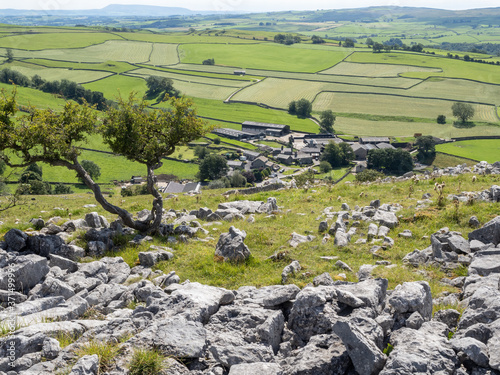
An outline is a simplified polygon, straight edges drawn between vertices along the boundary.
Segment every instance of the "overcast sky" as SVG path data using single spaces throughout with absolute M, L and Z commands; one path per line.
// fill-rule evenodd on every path
M 445 9 L 466 9 L 492 7 L 500 6 L 499 0 L 381 0 L 188 0 L 182 1 L 164 0 L 50 0 L 0 0 L 0 9 L 10 8 L 21 9 L 36 9 L 45 10 L 68 9 L 99 9 L 111 4 L 135 4 L 182 7 L 194 10 L 216 10 L 239 11 L 264 11 L 332 9 L 364 7 L 378 5 L 390 5 L 403 6 L 426 7 Z

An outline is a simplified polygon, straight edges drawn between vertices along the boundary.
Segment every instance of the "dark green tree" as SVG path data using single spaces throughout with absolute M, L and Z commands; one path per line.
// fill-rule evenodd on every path
M 336 117 L 331 110 L 326 110 L 320 113 L 320 133 L 334 133 L 334 131 L 333 126 L 336 119 Z
M 374 42 L 372 38 L 367 38 L 365 42 L 366 45 L 369 46 L 373 46 Z
M 355 42 L 354 40 L 350 38 L 346 38 L 343 44 L 343 47 L 350 48 L 354 47 L 355 46 Z
M 166 94 L 170 96 L 177 97 L 180 95 L 180 92 L 173 87 L 173 81 L 168 78 L 156 76 L 149 76 L 146 82 L 148 89 L 146 92 L 146 96 L 150 97 L 156 97 L 160 94 Z
M 305 118 L 310 117 L 312 110 L 312 104 L 309 100 L 302 98 L 296 102 L 296 113 L 298 117 L 300 117 Z
M 294 115 L 297 113 L 297 102 L 295 101 L 291 101 L 288 106 L 288 113 Z
M 424 136 L 418 137 L 415 144 L 418 150 L 417 159 L 420 161 L 428 161 L 434 158 L 436 154 L 435 147 L 435 141 L 432 136 L 428 135 L 429 136 Z
M 323 173 L 327 173 L 331 171 L 332 170 L 332 166 L 331 165 L 328 161 L 324 160 L 320 162 L 319 167 L 321 172 Z
M 211 180 L 216 180 L 226 175 L 228 170 L 228 166 L 227 161 L 223 156 L 215 154 L 210 154 L 205 157 L 200 163 L 199 168 L 198 177 L 200 181 Z
M 198 157 L 201 160 L 203 160 L 206 156 L 210 154 L 210 152 L 208 148 L 200 145 L 196 145 L 194 149 L 194 155 Z
M 73 192 L 70 186 L 59 183 L 54 188 L 54 194 L 58 195 L 61 194 L 72 194 Z
M 465 123 L 474 116 L 475 112 L 475 111 L 472 105 L 467 103 L 459 102 L 455 102 L 452 106 L 452 110 L 453 116 L 457 117 L 463 123 Z
M 98 180 L 101 174 L 101 170 L 99 166 L 95 163 L 93 161 L 87 160 L 81 160 L 81 165 L 89 175 L 91 179 L 95 181 Z M 77 178 L 83 183 L 84 182 L 82 178 L 78 175 L 77 174 Z
M 334 168 L 338 167 L 347 166 L 354 158 L 354 154 L 349 144 L 345 143 L 337 144 L 333 142 L 329 142 L 326 146 L 320 158 L 321 161 L 326 161 Z
M 410 171 L 414 168 L 413 160 L 410 153 L 408 151 L 401 149 L 377 149 L 368 151 L 367 162 L 368 168 L 400 175 Z
M 9 63 L 13 62 L 14 58 L 14 56 L 13 52 L 11 48 L 7 48 L 6 50 L 6 54 L 7 60 L 5 61 Z
M 438 115 L 437 118 L 437 123 L 440 124 L 446 124 L 446 116 L 444 115 Z
M 230 176 L 231 187 L 245 187 L 247 183 L 247 180 L 239 171 L 235 171 L 231 177 Z
M 384 49 L 384 45 L 380 43 L 376 42 L 372 45 L 372 48 L 374 53 L 378 53 L 382 51 Z

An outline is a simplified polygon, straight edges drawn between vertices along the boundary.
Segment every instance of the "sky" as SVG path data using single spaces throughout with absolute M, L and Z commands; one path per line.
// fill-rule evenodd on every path
M 185 0 L 181 2 L 174 0 L 18 0 L 14 2 L 10 0 L 0 0 L 0 9 L 12 8 L 19 9 L 55 10 L 72 9 L 99 9 L 111 4 L 126 4 L 166 6 L 187 8 L 193 10 L 228 11 L 248 11 L 257 12 L 287 10 L 305 10 L 328 9 L 355 8 L 380 5 L 423 7 L 459 10 L 477 8 L 496 7 L 500 6 L 499 0 Z

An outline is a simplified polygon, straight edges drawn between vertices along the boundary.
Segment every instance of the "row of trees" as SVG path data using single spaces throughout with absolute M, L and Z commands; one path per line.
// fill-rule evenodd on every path
M 290 45 L 301 42 L 301 40 L 300 36 L 289 34 L 278 34 L 274 36 L 274 42 L 277 43 L 288 45 Z
M 94 91 L 87 89 L 75 82 L 64 79 L 60 81 L 46 81 L 37 74 L 30 78 L 17 71 L 7 68 L 5 68 L 0 71 L 0 82 L 5 83 L 12 83 L 19 86 L 35 88 L 44 92 L 59 95 L 68 100 L 75 100 L 81 104 L 85 101 L 91 105 L 95 105 L 98 110 L 104 110 L 106 106 L 107 102 L 102 92 Z

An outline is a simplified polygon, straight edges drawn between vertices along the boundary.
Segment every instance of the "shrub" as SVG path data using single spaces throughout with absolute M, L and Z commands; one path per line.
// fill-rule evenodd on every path
M 332 169 L 332 168 L 331 164 L 327 161 L 321 161 L 319 165 L 320 171 L 323 173 L 327 173 L 331 171 Z
M 446 116 L 444 115 L 438 115 L 437 118 L 437 123 L 440 124 L 446 124 Z
M 156 350 L 152 349 L 135 349 L 129 367 L 130 375 L 155 375 L 160 373 L 163 369 L 164 356 Z
M 221 142 L 221 138 L 217 137 L 213 139 L 214 144 L 219 145 Z
M 230 179 L 231 186 L 234 187 L 245 187 L 247 182 L 247 180 L 240 172 L 236 171 L 237 172 L 234 172 Z
M 368 169 L 356 174 L 355 180 L 359 182 L 369 182 L 377 180 L 379 178 L 384 178 L 385 176 L 384 174 L 378 171 L 371 169 Z
M 72 194 L 73 192 L 70 186 L 59 183 L 59 184 L 56 185 L 54 189 L 54 194 Z
M 229 179 L 227 177 L 223 177 L 223 178 L 211 181 L 209 183 L 207 188 L 210 189 L 214 189 L 229 188 L 231 187 L 231 183 Z

